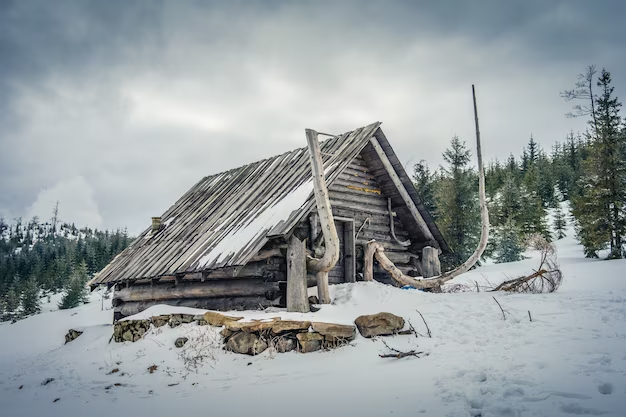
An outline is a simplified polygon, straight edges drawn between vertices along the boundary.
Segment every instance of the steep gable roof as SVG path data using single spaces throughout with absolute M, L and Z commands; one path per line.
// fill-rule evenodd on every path
M 315 203 L 308 149 L 301 148 L 277 156 L 204 178 L 193 187 L 162 215 L 162 228 L 155 234 L 149 227 L 91 281 L 92 285 L 177 275 L 246 264 L 273 237 L 286 234 L 305 216 L 310 212 Z M 326 140 L 320 144 L 327 182 L 331 184 L 354 158 L 360 153 L 374 136 L 381 137 L 380 121 Z M 403 183 L 408 179 L 401 165 Z M 413 192 L 412 197 L 421 206 L 418 196 Z M 422 206 L 420 211 L 430 218 Z M 389 146 L 384 138 L 384 145 Z

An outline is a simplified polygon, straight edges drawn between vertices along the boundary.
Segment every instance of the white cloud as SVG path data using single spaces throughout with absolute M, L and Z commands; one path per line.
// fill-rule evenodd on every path
M 40 191 L 35 201 L 26 211 L 26 220 L 30 219 L 35 216 L 39 217 L 40 221 L 46 221 L 52 217 L 53 210 L 58 200 L 59 204 L 59 219 L 62 221 L 74 222 L 78 227 L 88 226 L 94 228 L 101 228 L 103 222 L 94 195 L 94 190 L 82 176 L 78 176 L 64 181 L 58 182 L 53 186 Z

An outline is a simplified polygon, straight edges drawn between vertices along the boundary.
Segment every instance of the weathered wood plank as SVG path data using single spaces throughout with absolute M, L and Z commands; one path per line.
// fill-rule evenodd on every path
M 387 157 L 376 138 L 371 138 L 370 143 L 374 149 L 380 160 L 386 168 L 389 177 L 397 188 L 405 204 L 410 211 L 415 221 L 423 234 L 427 239 L 434 240 L 434 239 L 428 227 L 408 193 Z
M 441 268 L 438 253 L 438 249 L 428 246 L 423 248 L 422 253 L 422 260 L 421 265 L 422 273 L 424 278 L 428 278 L 441 275 Z
M 355 236 L 355 229 L 354 220 L 349 222 L 344 222 L 344 240 L 343 244 L 345 253 L 344 258 L 345 268 L 345 282 L 356 282 L 356 259 Z
M 307 293 L 306 254 L 305 249 L 305 242 L 299 240 L 296 236 L 292 236 L 290 240 L 287 256 L 287 292 L 286 297 L 287 311 L 294 312 L 308 313 L 310 311 Z

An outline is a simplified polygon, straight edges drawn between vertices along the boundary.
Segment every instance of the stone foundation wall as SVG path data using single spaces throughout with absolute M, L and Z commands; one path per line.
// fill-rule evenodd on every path
M 154 316 L 144 320 L 123 320 L 115 323 L 113 337 L 116 342 L 135 342 L 141 339 L 151 327 L 157 328 L 167 325 L 173 328 L 185 323 L 194 323 L 223 328 L 220 333 L 226 350 L 241 354 L 256 355 L 271 347 L 279 353 L 295 350 L 304 354 L 322 349 L 331 349 L 346 345 L 355 338 L 357 327 L 362 336 L 367 337 L 381 336 L 397 334 L 405 326 L 402 318 L 389 313 L 382 313 L 359 317 L 355 320 L 356 326 L 321 322 L 282 320 L 278 317 L 268 320 L 255 320 L 247 322 L 241 322 L 242 317 L 227 316 L 214 312 L 208 312 L 203 315 L 178 314 Z

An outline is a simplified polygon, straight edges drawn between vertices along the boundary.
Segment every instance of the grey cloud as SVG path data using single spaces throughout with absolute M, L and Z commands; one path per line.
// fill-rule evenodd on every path
M 584 122 L 566 120 L 563 116 L 570 106 L 558 97 L 558 91 L 570 86 L 585 65 L 595 62 L 614 70 L 619 94 L 625 78 L 617 75 L 624 66 L 623 42 L 613 25 L 624 5 L 602 1 L 602 7 L 577 1 L 480 2 L 156 2 L 26 2 L 0 3 L 0 63 L 0 119 L 4 128 L 0 135 L 0 215 L 21 215 L 41 194 L 49 198 L 56 185 L 85 181 L 106 227 L 128 226 L 135 234 L 201 177 L 304 145 L 303 128 L 310 127 L 337 133 L 379 120 L 403 162 L 409 164 L 423 158 L 436 167 L 451 136 L 457 134 L 471 142 L 473 131 L 469 84 L 477 83 L 486 154 L 505 158 L 510 152 L 518 153 L 531 133 L 547 148 L 571 129 L 584 129 Z M 581 31 L 581 22 L 590 27 Z

